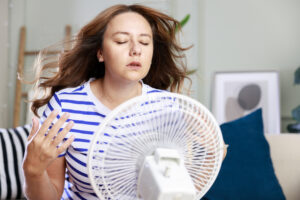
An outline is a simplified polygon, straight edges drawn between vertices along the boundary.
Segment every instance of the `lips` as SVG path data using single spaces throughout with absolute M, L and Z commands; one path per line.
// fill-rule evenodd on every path
M 142 63 L 138 62 L 135 61 L 130 63 L 126 66 L 133 69 L 137 69 L 141 68 L 141 64 Z

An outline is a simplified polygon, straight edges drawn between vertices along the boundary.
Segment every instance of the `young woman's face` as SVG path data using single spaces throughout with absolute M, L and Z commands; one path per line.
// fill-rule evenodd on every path
M 146 19 L 139 14 L 132 12 L 127 12 L 115 16 L 108 24 L 103 37 L 103 42 L 102 49 L 98 51 L 98 60 L 105 63 L 105 78 L 110 78 L 111 80 L 123 82 L 132 82 L 141 80 L 146 76 L 150 68 L 153 54 L 153 37 L 150 25 Z

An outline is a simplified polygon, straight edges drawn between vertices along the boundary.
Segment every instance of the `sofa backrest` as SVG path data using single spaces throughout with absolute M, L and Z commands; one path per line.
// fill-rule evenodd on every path
M 287 200 L 300 200 L 300 134 L 289 134 L 285 133 L 283 134 L 267 134 L 265 135 L 270 147 L 271 156 L 275 172 L 276 175 L 282 188 Z

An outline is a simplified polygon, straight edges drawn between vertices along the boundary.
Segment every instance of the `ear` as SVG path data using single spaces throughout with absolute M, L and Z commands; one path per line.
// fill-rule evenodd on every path
M 104 62 L 104 60 L 103 55 L 101 50 L 99 49 L 97 53 L 97 57 L 99 61 L 100 62 Z

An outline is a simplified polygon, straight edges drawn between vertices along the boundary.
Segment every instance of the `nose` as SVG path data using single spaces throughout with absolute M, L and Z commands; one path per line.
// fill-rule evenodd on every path
M 137 42 L 132 42 L 132 45 L 130 51 L 130 56 L 140 56 L 141 54 L 141 47 L 139 43 Z

